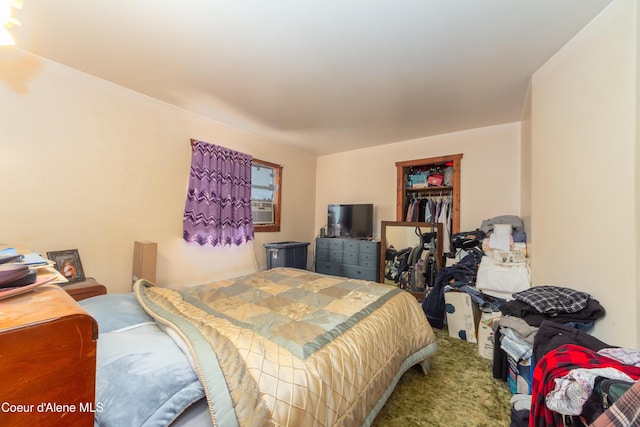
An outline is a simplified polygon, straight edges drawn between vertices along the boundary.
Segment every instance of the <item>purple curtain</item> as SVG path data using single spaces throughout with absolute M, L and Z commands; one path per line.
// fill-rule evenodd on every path
M 251 213 L 251 174 L 252 156 L 201 141 L 192 141 L 192 158 L 189 183 L 183 223 L 183 238 L 188 242 L 197 242 L 201 245 L 208 244 L 215 246 L 238 245 L 254 239 L 254 231 Z

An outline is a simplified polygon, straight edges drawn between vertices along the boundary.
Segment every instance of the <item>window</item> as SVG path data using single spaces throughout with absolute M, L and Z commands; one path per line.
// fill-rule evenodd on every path
M 251 203 L 254 232 L 280 232 L 280 227 L 281 188 L 282 172 L 282 166 L 254 158 L 252 166 L 251 191 Z

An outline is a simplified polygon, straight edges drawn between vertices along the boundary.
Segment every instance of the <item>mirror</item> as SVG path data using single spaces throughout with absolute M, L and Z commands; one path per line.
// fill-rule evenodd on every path
M 413 280 L 415 272 L 408 270 L 407 263 L 404 258 L 409 258 L 413 248 L 422 248 L 421 255 L 423 259 L 433 250 L 438 268 L 443 260 L 443 236 L 441 223 L 382 221 L 381 226 L 380 282 L 403 287 L 420 299 L 424 296 L 424 283 L 420 284 Z M 431 233 L 436 233 L 431 241 Z M 404 276 L 401 276 L 402 270 L 406 272 Z M 430 247 L 435 244 L 435 248 Z

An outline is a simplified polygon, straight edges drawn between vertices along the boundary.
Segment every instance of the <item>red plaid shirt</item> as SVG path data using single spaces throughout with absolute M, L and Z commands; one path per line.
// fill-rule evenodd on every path
M 564 426 L 561 415 L 548 409 L 545 403 L 546 395 L 555 388 L 555 379 L 563 376 L 573 369 L 578 368 L 599 368 L 612 367 L 625 373 L 635 380 L 640 379 L 640 367 L 623 364 L 613 359 L 598 355 L 595 351 L 573 344 L 565 344 L 548 353 L 538 361 L 534 369 L 532 383 L 532 399 L 529 423 L 529 427 L 547 427 Z

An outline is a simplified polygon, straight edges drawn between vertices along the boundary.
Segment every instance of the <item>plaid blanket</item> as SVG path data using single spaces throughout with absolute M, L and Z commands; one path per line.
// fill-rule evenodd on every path
M 228 426 L 304 425 L 325 426 L 351 426 L 369 424 L 403 373 L 411 366 L 424 360 L 436 350 L 435 337 L 415 297 L 392 286 L 341 277 L 323 275 L 299 269 L 277 268 L 238 278 L 177 290 L 156 287 L 144 281 L 137 281 L 134 287 L 139 302 L 156 321 L 168 326 L 183 338 L 195 362 L 195 367 L 204 386 L 214 424 Z

